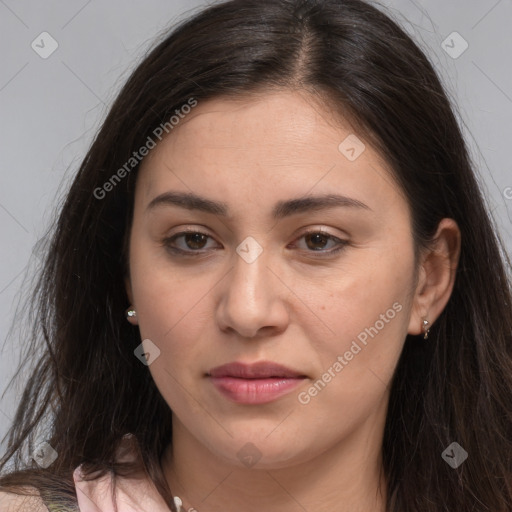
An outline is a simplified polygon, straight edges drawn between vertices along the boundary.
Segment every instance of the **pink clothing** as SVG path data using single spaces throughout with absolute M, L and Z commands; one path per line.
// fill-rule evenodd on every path
M 164 501 L 149 478 L 142 476 L 138 478 L 117 478 L 115 496 L 119 512 L 170 512 L 169 508 Z M 98 479 L 90 481 L 82 480 L 81 465 L 74 472 L 74 479 L 80 512 L 115 512 L 112 493 L 113 486 L 112 477 L 108 475 Z M 117 458 L 121 461 L 136 460 L 135 452 L 126 449 L 129 445 L 123 442 L 122 455 Z

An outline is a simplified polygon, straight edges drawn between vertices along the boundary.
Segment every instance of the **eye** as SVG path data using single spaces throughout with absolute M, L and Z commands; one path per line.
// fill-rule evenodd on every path
M 348 246 L 348 241 L 340 239 L 325 231 L 316 229 L 308 231 L 302 234 L 298 240 L 305 239 L 306 251 L 309 252 L 317 252 L 319 257 L 328 257 L 344 249 L 347 244 Z M 329 243 L 330 242 L 335 245 L 329 250 L 324 250 Z
M 191 229 L 192 230 L 183 231 L 176 234 L 163 240 L 162 244 L 167 250 L 176 255 L 190 256 L 194 257 L 203 255 L 213 248 L 207 248 L 207 243 L 209 239 L 214 240 L 211 236 L 205 233 Z M 323 230 L 315 229 L 302 234 L 298 240 L 305 239 L 307 246 L 300 249 L 310 253 L 316 253 L 314 257 L 328 257 L 344 249 L 349 242 L 338 238 Z M 329 250 L 325 250 L 326 246 L 329 242 L 335 245 Z M 176 243 L 181 240 L 181 244 Z
M 163 245 L 170 251 L 177 254 L 184 254 L 194 256 L 196 256 L 204 253 L 207 240 L 211 237 L 205 233 L 194 230 L 187 230 L 176 234 L 163 240 Z M 175 242 L 180 239 L 182 239 L 181 247 L 176 247 Z

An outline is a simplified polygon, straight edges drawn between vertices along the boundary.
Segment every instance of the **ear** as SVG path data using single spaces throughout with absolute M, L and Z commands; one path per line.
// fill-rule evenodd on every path
M 128 275 L 127 275 L 124 280 L 126 293 L 129 301 L 133 308 L 135 309 L 133 302 L 133 293 L 131 285 L 131 281 Z M 138 325 L 138 321 L 136 316 L 132 317 L 127 317 L 128 322 L 133 325 Z
M 423 319 L 427 319 L 431 326 L 442 312 L 448 302 L 454 286 L 457 267 L 460 255 L 461 237 L 457 223 L 453 219 L 445 218 L 439 223 L 432 247 L 422 254 L 418 277 L 418 283 L 414 295 L 408 333 L 414 335 L 422 334 Z

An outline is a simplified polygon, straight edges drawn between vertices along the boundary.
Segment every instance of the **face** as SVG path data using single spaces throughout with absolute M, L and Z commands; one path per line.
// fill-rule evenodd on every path
M 199 103 L 143 161 L 137 180 L 130 244 L 128 294 L 137 313 L 137 321 L 146 350 L 159 355 L 148 365 L 154 381 L 173 413 L 173 436 L 187 437 L 221 460 L 242 467 L 244 450 L 257 454 L 259 467 L 278 468 L 306 461 L 338 445 L 362 428 L 383 429 L 390 382 L 410 325 L 416 275 L 409 208 L 386 165 L 361 134 L 357 142 L 348 122 L 337 119 L 305 93 L 282 91 L 235 100 L 222 98 Z M 232 362 L 250 364 L 264 361 L 277 363 L 297 373 L 295 379 L 283 374 L 257 379 L 209 375 L 213 368 Z M 204 199 L 203 208 L 177 200 L 178 194 L 194 194 Z

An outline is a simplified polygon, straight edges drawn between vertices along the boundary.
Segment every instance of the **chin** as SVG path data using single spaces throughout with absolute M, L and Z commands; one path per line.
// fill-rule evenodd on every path
M 292 435 L 277 436 L 273 439 L 270 439 L 274 434 L 269 435 L 266 430 L 264 435 L 261 434 L 252 436 L 245 432 L 241 435 L 229 440 L 227 444 L 215 442 L 212 451 L 218 456 L 223 459 L 229 464 L 245 469 L 259 469 L 272 470 L 286 468 L 306 461 L 310 459 L 314 456 L 311 452 L 311 442 L 308 447 L 302 448 L 294 439 Z

